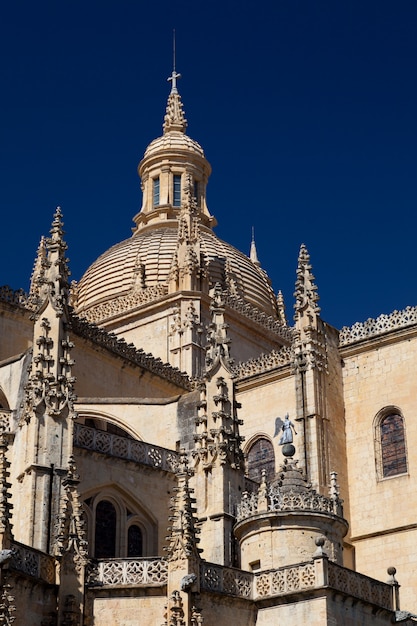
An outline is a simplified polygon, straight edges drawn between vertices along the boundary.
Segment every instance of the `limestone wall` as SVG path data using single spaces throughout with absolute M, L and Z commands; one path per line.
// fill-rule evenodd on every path
M 93 602 L 94 620 L 94 626 L 135 626 L 142 624 L 149 626 L 162 626 L 164 619 L 164 606 L 166 603 L 166 599 L 165 595 L 159 595 L 131 597 L 124 595 L 117 597 L 96 597 Z
M 392 623 L 393 614 L 388 611 L 375 611 L 374 607 L 343 596 L 329 597 L 324 596 L 304 600 L 300 599 L 273 607 L 259 608 L 256 626 L 274 626 L 278 624 L 307 624 L 311 626 L 354 626 L 371 624 L 375 626 L 387 626 Z
M 112 354 L 106 350 L 91 347 L 80 338 L 72 338 L 75 344 L 72 354 L 75 360 L 74 371 L 76 378 L 76 392 L 79 397 L 159 397 L 171 396 L 184 391 L 182 388 L 139 367 L 129 363 L 122 358 Z
M 356 568 L 366 574 L 385 580 L 387 567 L 396 565 L 402 584 L 401 594 L 403 607 L 415 605 L 417 585 L 415 579 L 415 547 L 417 508 L 415 478 L 417 474 L 417 424 L 415 417 L 417 410 L 417 379 L 413 374 L 417 369 L 417 338 L 411 335 L 392 342 L 375 339 L 363 348 L 344 350 L 344 390 L 346 413 L 346 449 L 348 468 L 350 509 L 348 513 L 351 538 L 356 550 Z M 385 406 L 396 406 L 404 417 L 408 460 L 408 473 L 383 479 L 377 475 L 374 419 Z M 378 540 L 374 536 L 383 534 Z
M 31 346 L 33 338 L 33 323 L 30 319 L 30 312 L 25 310 L 0 301 L 0 361 L 7 359 L 25 351 Z
M 177 403 L 171 400 L 166 403 L 152 403 L 152 398 L 140 405 L 141 401 L 123 404 L 117 404 L 103 403 L 91 401 L 78 403 L 76 409 L 82 421 L 89 418 L 104 419 L 128 431 L 134 438 L 168 448 L 175 449 L 176 443 L 179 437 L 177 426 Z
M 296 409 L 296 404 L 294 378 L 288 375 L 284 377 L 270 381 L 262 385 L 250 386 L 249 382 L 245 384 L 239 384 L 237 399 L 243 406 L 238 412 L 239 419 L 243 419 L 243 424 L 240 428 L 240 433 L 246 438 L 242 446 L 246 453 L 258 436 L 266 436 L 274 445 L 276 471 L 284 459 L 278 444 L 281 432 L 275 436 L 276 428 L 275 421 L 277 417 L 284 419 L 286 413 L 289 413 L 290 417 L 294 417 Z M 295 436 L 295 446 L 298 440 Z
M 43 626 L 44 624 L 55 623 L 53 620 L 56 615 L 57 605 L 57 590 L 55 586 L 42 583 L 39 579 L 24 577 L 17 573 L 12 573 L 8 578 L 7 582 L 10 586 L 10 599 L 9 603 L 17 609 L 11 614 L 16 620 L 12 622 L 14 626 Z

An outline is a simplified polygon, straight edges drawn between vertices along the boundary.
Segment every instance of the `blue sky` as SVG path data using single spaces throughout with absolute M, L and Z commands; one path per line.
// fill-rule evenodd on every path
M 417 303 L 415 268 L 417 143 L 417 2 L 409 1 L 279 0 L 255 3 L 213 0 L 203 4 L 183 1 L 150 3 L 124 0 L 15 1 L 0 7 L 0 64 L 2 95 L 0 101 L 0 205 L 3 218 L 3 235 L 0 250 L 0 284 L 27 289 L 40 236 L 48 233 L 55 205 L 62 205 L 72 278 L 77 280 L 102 251 L 131 235 L 132 219 L 142 203 L 136 168 L 148 143 L 161 133 L 172 65 L 172 31 L 176 29 L 177 69 L 182 75 L 179 87 L 189 125 L 188 134 L 201 143 L 213 169 L 208 189 L 208 207 L 219 223 L 215 233 L 248 254 L 253 226 L 259 259 L 271 278 L 274 290 L 283 290 L 288 318 L 292 320 L 294 283 L 299 247 L 304 242 L 310 252 L 324 319 L 338 328 Z

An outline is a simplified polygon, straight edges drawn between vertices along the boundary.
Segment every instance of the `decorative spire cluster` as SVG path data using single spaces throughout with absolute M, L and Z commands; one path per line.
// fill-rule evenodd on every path
M 31 292 L 29 298 L 36 322 L 32 364 L 28 382 L 25 389 L 25 406 L 20 424 L 23 425 L 23 421 L 29 422 L 37 407 L 43 402 L 48 416 L 60 417 L 65 408 L 72 417 L 75 413 L 73 404 L 75 399 L 74 388 L 75 377 L 71 374 L 74 361 L 71 357 L 71 351 L 74 346 L 69 335 L 69 312 L 68 308 L 69 290 L 68 278 L 70 274 L 65 253 L 67 246 L 63 238 L 63 225 L 61 209 L 57 207 L 54 215 L 49 238 L 41 240 L 31 282 Z
M 177 244 L 170 269 L 169 280 L 171 291 L 186 290 L 198 290 L 201 288 L 200 279 L 203 273 L 203 269 L 201 265 L 200 238 L 200 217 L 195 198 L 193 195 L 193 184 L 192 177 L 188 174 L 184 190 L 185 201 L 182 205 L 178 222 L 178 233 Z
M 188 459 L 185 450 L 182 450 L 180 454 L 180 462 L 176 473 L 178 486 L 174 490 L 177 494 L 171 498 L 171 504 L 170 508 L 171 512 L 170 520 L 173 524 L 168 529 L 170 533 L 169 539 L 168 554 L 168 559 L 171 561 L 187 559 L 198 560 L 201 550 L 196 546 L 199 542 L 194 518 L 195 512 L 194 505 L 197 501 L 192 496 L 194 490 L 189 485 L 189 478 L 193 475 L 193 471 L 188 466 Z
M 206 370 L 211 371 L 220 360 L 227 370 L 234 363 L 230 356 L 230 346 L 231 340 L 227 334 L 228 324 L 224 321 L 225 304 L 223 292 L 220 283 L 216 283 L 213 293 L 210 309 L 212 319 L 207 329 L 206 364 Z
M 319 297 L 317 293 L 317 287 L 314 282 L 314 276 L 311 271 L 310 256 L 304 244 L 302 244 L 299 253 L 295 291 L 295 312 L 294 319 L 296 323 L 293 346 L 294 354 L 294 368 L 295 372 L 307 371 L 309 369 L 317 369 L 321 371 L 327 371 L 328 364 L 327 353 L 327 346 L 324 334 L 323 324 L 319 317 L 320 309 L 318 305 Z
M 12 515 L 10 510 L 14 507 L 11 503 L 11 494 L 9 491 L 11 484 L 9 481 L 10 477 L 10 463 L 7 458 L 8 447 L 11 435 L 10 436 L 9 420 L 8 415 L 4 413 L 0 415 L 0 549 L 4 550 L 9 548 L 9 541 L 13 538 L 11 521 Z
M 62 482 L 64 489 L 59 515 L 56 528 L 55 551 L 58 556 L 62 556 L 67 552 L 73 552 L 76 567 L 81 567 L 86 564 L 88 551 L 83 518 L 81 505 L 79 500 L 78 487 L 80 480 L 79 476 L 76 472 L 75 459 L 71 456 L 68 464 L 67 475 Z
M 306 313 L 320 314 L 320 309 L 318 305 L 319 297 L 317 293 L 317 287 L 314 282 L 315 277 L 312 273 L 312 267 L 310 263 L 310 256 L 305 245 L 301 244 L 298 260 L 297 276 L 294 295 L 295 299 L 295 306 L 296 315 L 301 315 L 305 312 Z
M 31 310 L 38 311 L 48 298 L 58 317 L 62 317 L 68 298 L 70 272 L 68 266 L 68 260 L 65 256 L 67 245 L 63 238 L 64 233 L 61 209 L 58 205 L 54 215 L 49 238 L 42 237 L 39 245 L 32 275 L 28 303 Z

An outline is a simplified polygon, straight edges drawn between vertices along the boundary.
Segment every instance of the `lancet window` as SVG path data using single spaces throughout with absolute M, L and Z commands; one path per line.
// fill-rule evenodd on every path
M 266 437 L 259 437 L 250 447 L 247 454 L 247 469 L 248 477 L 260 483 L 262 476 L 262 471 L 265 470 L 267 480 L 271 480 L 275 474 L 275 457 L 273 445 Z
M 376 463 L 377 467 L 377 474 L 380 479 L 386 478 L 407 473 L 408 469 L 407 464 L 407 456 L 404 418 L 399 410 L 394 407 L 387 407 L 377 415 L 374 426 L 375 430 Z
M 115 506 L 109 500 L 101 500 L 97 505 L 95 512 L 95 558 L 110 558 L 116 556 L 116 528 L 117 518 Z

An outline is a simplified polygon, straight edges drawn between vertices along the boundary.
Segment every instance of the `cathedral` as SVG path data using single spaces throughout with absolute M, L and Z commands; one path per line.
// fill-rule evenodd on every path
M 143 199 L 131 237 L 106 250 L 77 281 L 70 283 L 62 210 L 57 207 L 48 236 L 41 237 L 28 291 L 0 288 L 0 577 L 0 625 L 29 626 L 228 626 L 411 624 L 417 622 L 417 480 L 417 423 L 412 419 L 417 407 L 417 306 L 336 330 L 320 316 L 319 292 L 307 247 L 300 242 L 291 317 L 259 261 L 254 240 L 247 256 L 215 235 L 216 220 L 205 200 L 211 169 L 201 145 L 186 134 L 187 124 L 174 70 L 161 135 L 149 144 L 138 167 Z

